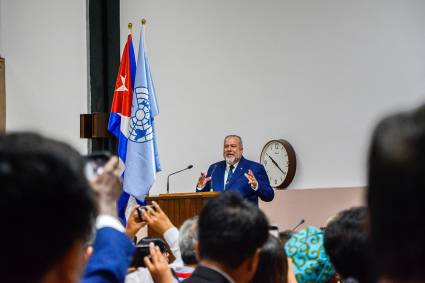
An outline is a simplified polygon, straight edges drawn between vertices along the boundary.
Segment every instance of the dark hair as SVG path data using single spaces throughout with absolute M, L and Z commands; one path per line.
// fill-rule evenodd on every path
M 371 240 L 376 252 L 377 269 L 381 275 L 395 279 L 425 280 L 425 263 L 424 259 L 425 249 L 424 241 L 425 237 L 425 225 L 424 221 L 425 207 L 425 105 L 418 109 L 410 112 L 403 112 L 387 117 L 379 123 L 374 132 L 369 152 L 368 171 L 368 190 L 367 197 L 370 214 L 370 230 Z
M 279 233 L 279 239 L 281 242 L 283 246 L 290 238 L 291 238 L 294 233 L 292 230 L 285 230 L 280 232 Z
M 29 133 L 18 133 L 0 136 L 0 182 L 1 186 L 0 213 L 3 219 L 1 224 L 8 230 L 0 234 L 1 241 L 0 278 L 6 282 L 36 282 L 78 241 L 86 241 L 91 233 L 96 211 L 94 195 L 88 183 L 83 174 L 83 160 L 79 153 L 66 144 Z
M 190 218 L 185 221 L 180 228 L 179 233 L 179 246 L 182 260 L 185 265 L 194 265 L 198 263 L 197 257 L 196 256 L 195 247 L 198 240 L 198 232 L 197 225 L 198 217 L 196 216 L 191 218 Z
M 209 201 L 201 211 L 198 223 L 199 251 L 201 259 L 210 259 L 224 264 L 230 268 L 237 268 L 244 260 L 253 255 L 256 250 L 261 247 L 268 237 L 268 222 L 264 213 L 251 203 L 241 197 L 239 193 L 229 191 L 221 194 L 217 197 Z
M 288 276 L 288 264 L 287 257 L 282 244 L 280 242 L 275 236 L 269 235 L 268 239 L 261 249 L 260 257 L 257 269 L 255 274 L 250 283 L 259 283 L 263 282 L 274 283 L 286 283 Z
M 356 279 L 362 283 L 371 283 L 376 281 L 373 275 L 373 262 L 370 242 L 368 238 L 367 223 L 367 209 L 364 207 L 354 207 L 340 212 L 326 227 L 324 237 L 324 245 L 326 252 L 329 256 L 331 261 L 339 275 L 344 279 L 351 277 Z

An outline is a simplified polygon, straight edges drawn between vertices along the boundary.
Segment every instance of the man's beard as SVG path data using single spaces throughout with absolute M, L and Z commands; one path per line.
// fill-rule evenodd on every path
M 235 165 L 233 164 L 237 163 L 238 160 L 237 160 L 236 156 L 224 156 L 224 158 L 227 164 L 231 165 Z

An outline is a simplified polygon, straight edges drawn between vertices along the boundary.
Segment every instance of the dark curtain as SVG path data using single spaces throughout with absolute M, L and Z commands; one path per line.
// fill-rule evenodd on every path
M 118 71 L 120 60 L 120 33 L 119 0 L 89 0 L 89 65 L 91 98 L 91 113 L 96 112 L 109 112 L 111 106 L 116 76 Z M 92 151 L 106 150 L 115 153 L 117 148 L 115 138 L 103 138 L 101 139 L 92 139 Z

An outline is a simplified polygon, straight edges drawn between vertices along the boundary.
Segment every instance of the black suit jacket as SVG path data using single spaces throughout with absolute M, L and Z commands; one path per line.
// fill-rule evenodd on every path
M 209 282 L 224 283 L 230 283 L 225 277 L 216 271 L 207 267 L 203 266 L 198 266 L 193 272 L 191 277 L 183 281 L 183 282 L 188 283 L 205 283 Z

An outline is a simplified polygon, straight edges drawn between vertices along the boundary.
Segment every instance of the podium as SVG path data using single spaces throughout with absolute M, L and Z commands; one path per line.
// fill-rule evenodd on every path
M 157 202 L 161 208 L 166 214 L 174 225 L 178 228 L 185 220 L 191 217 L 198 215 L 200 211 L 209 199 L 216 197 L 220 193 L 216 192 L 201 192 L 195 193 L 184 193 L 162 194 L 158 196 L 150 196 L 146 198 L 146 199 L 149 204 L 153 201 Z M 148 236 L 152 237 L 156 237 L 161 236 L 152 231 L 148 228 Z

